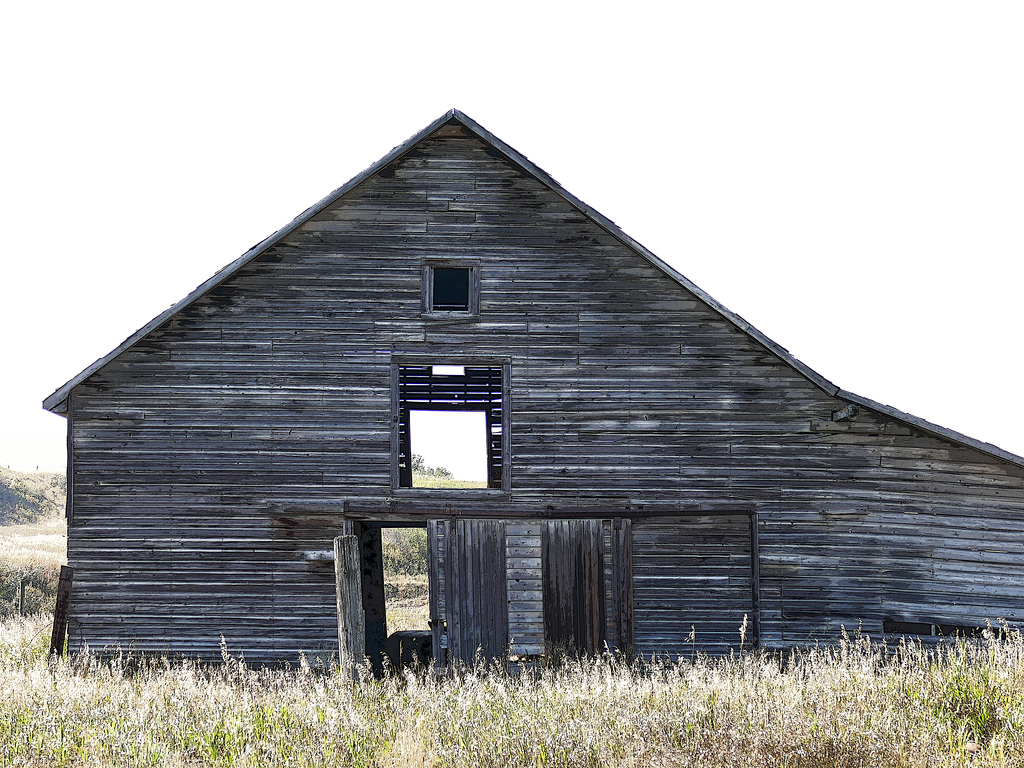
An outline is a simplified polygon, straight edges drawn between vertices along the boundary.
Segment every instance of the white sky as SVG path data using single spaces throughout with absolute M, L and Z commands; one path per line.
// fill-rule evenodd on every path
M 412 410 L 410 414 L 410 440 L 412 453 L 421 455 L 428 467 L 442 467 L 448 469 L 456 480 L 487 481 L 487 442 L 486 419 L 484 412 L 478 411 L 455 412 Z
M 64 420 L 41 411 L 40 400 L 216 271 L 451 107 L 458 107 L 544 168 L 570 190 L 820 373 L 848 389 L 1022 454 L 1020 295 L 1024 280 L 1024 4 L 888 1 L 847 4 L 813 2 L 641 3 L 377 4 L 355 11 L 340 3 L 7 3 L 0 12 L 0 207 L 4 236 L 0 266 L 0 465 L 24 469 L 62 467 Z

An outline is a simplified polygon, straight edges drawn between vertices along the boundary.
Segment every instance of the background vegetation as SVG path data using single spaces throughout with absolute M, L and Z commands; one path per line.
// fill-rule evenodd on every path
M 53 610 L 60 566 L 66 562 L 66 523 L 63 516 L 66 490 L 65 476 L 59 473 L 20 473 L 0 468 L 0 617 L 18 613 L 20 609 L 21 583 L 25 584 L 25 610 L 29 613 Z
M 383 564 L 386 576 L 400 575 L 425 576 L 427 572 L 427 540 L 425 528 L 385 528 L 382 533 Z
M 387 626 L 388 632 L 417 629 L 427 629 L 429 615 L 427 566 L 428 568 L 427 538 L 425 528 L 385 528 L 382 533 L 382 544 L 384 567 Z
M 25 524 L 0 527 L 0 617 L 18 613 L 20 608 L 20 583 L 25 582 L 25 609 L 28 614 L 53 609 L 60 568 L 66 561 L 66 525 L 63 518 L 52 517 L 38 523 Z
M 412 454 L 412 486 L 418 488 L 487 488 L 487 480 L 461 480 L 455 479 L 453 473 L 445 467 L 432 467 L 427 465 L 423 457 L 418 454 Z
M 0 467 L 0 526 L 16 523 L 29 523 L 64 513 L 66 488 L 66 476 L 62 473 L 22 473 Z

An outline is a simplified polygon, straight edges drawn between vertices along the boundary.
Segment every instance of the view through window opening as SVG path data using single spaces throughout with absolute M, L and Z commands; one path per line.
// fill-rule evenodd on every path
M 429 630 L 428 611 L 427 543 L 425 526 L 407 526 L 393 527 L 382 525 L 381 529 L 383 568 L 385 584 L 386 620 L 387 632 L 419 630 Z
M 433 656 L 429 613 L 428 547 L 426 526 L 405 524 L 391 525 L 380 525 L 384 599 L 384 649 L 394 670 L 412 664 L 428 664 Z
M 501 488 L 503 471 L 503 402 L 502 391 L 503 371 L 501 366 L 406 365 L 398 367 L 398 486 L 404 488 Z M 449 467 L 442 464 L 444 460 L 430 457 L 459 456 L 458 464 Z M 469 454 L 469 462 L 463 463 L 461 454 Z M 475 460 L 477 469 L 471 469 Z
M 486 414 L 481 411 L 447 411 L 410 409 L 410 449 L 412 457 L 412 487 L 435 488 L 487 488 L 487 447 Z

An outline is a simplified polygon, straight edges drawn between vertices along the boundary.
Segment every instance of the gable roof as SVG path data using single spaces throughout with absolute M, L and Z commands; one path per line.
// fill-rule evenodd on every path
M 181 300 L 158 315 L 110 352 L 87 367 L 44 400 L 43 408 L 60 415 L 67 413 L 67 398 L 74 388 L 207 293 L 230 278 L 241 269 L 372 176 L 413 149 L 419 143 L 450 122 L 459 124 L 503 155 L 512 164 L 544 185 L 615 238 L 647 260 L 694 295 L 745 334 L 826 393 L 905 423 L 920 430 L 961 444 L 1024 467 L 1024 458 L 992 445 L 840 388 L 797 359 L 784 348 L 763 334 L 740 316 L 726 308 L 676 270 L 621 230 L 615 223 L 567 191 L 548 174 L 517 151 L 460 111 L 453 108 L 392 150 L 383 157 L 216 273 Z

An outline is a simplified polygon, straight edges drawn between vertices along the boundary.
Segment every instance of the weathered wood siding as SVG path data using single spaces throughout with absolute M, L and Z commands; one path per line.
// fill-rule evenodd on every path
M 762 640 L 769 645 L 804 643 L 833 636 L 843 626 L 852 631 L 863 621 L 863 630 L 876 637 L 882 634 L 882 621 L 888 617 L 904 621 L 977 627 L 1003 619 L 1019 626 L 1024 623 L 1024 529 L 1019 515 L 996 504 L 984 509 L 945 509 L 909 503 L 902 509 L 890 503 L 877 503 L 876 508 L 837 514 L 827 509 L 774 512 L 760 521 Z
M 506 565 L 506 543 L 505 520 L 460 519 L 449 524 L 445 578 L 448 649 L 450 661 L 474 662 L 478 649 L 487 658 L 504 656 L 508 648 L 509 622 Z
M 865 411 L 854 423 L 830 421 L 846 402 L 827 395 L 653 265 L 463 128 L 449 124 L 304 225 L 75 388 L 70 403 L 73 514 L 68 557 L 77 570 L 70 626 L 72 647 L 133 643 L 138 648 L 216 654 L 220 637 L 250 658 L 290 658 L 334 643 L 333 575 L 329 561 L 314 559 L 340 531 L 343 505 L 403 515 L 443 516 L 636 518 L 638 533 L 650 515 L 758 513 L 763 641 L 779 644 L 828 636 L 843 623 L 877 633 L 885 616 L 933 613 L 969 624 L 1000 616 L 1024 620 L 1024 469 Z M 397 359 L 456 361 L 466 358 L 509 365 L 511 473 L 507 492 L 392 491 L 392 371 Z M 479 267 L 479 316 L 442 320 L 422 314 L 422 268 L 428 257 L 472 259 Z M 631 549 L 643 571 L 642 537 Z M 666 616 L 665 633 L 680 619 Z
M 508 520 L 506 524 L 506 552 L 509 640 L 510 652 L 517 656 L 535 656 L 544 653 L 545 646 L 542 553 L 542 533 L 546 522 L 534 520 Z
M 749 621 L 748 644 L 753 642 L 753 593 L 750 522 L 747 515 L 723 515 L 714 517 L 661 518 L 638 521 L 633 526 L 634 649 L 647 656 L 677 655 L 699 651 L 711 654 L 722 654 L 741 645 L 740 629 L 745 616 Z
M 84 642 L 96 650 L 119 645 L 123 648 L 216 656 L 221 634 L 233 655 L 242 652 L 250 659 L 294 659 L 301 650 L 311 657 L 337 652 L 337 641 L 330 634 L 335 617 L 332 582 L 334 571 L 328 548 L 329 537 L 340 532 L 334 514 L 277 514 L 225 504 L 208 518 L 187 495 L 139 489 L 138 495 L 110 504 L 104 516 L 82 512 L 69 537 L 69 558 L 81 564 L 83 578 L 74 584 L 71 626 L 72 638 L 79 649 Z M 309 632 L 307 626 L 316 626 L 316 634 Z

